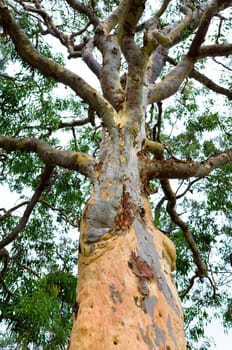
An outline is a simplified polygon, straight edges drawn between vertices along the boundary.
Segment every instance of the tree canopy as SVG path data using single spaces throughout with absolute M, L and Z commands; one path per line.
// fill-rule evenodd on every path
M 232 43 L 228 42 L 232 32 L 231 13 L 232 1 L 174 1 L 170 0 L 156 1 L 83 1 L 9 0 L 0 2 L 0 106 L 0 177 L 2 185 L 18 195 L 17 203 L 12 207 L 6 207 L 2 196 L 0 202 L 0 279 L 1 293 L 0 300 L 1 346 L 15 346 L 19 349 L 30 349 L 32 345 L 42 349 L 64 349 L 67 343 L 75 311 L 76 263 L 78 251 L 78 231 L 83 209 L 91 190 L 94 173 L 92 169 L 101 169 L 103 144 L 108 134 L 114 135 L 115 125 L 128 125 L 136 140 L 139 131 L 137 122 L 142 112 L 144 127 L 141 149 L 138 153 L 140 173 L 144 192 L 149 196 L 155 225 L 174 242 L 178 254 L 175 276 L 179 294 L 184 306 L 186 334 L 190 349 L 208 349 L 210 342 L 203 329 L 213 316 L 219 317 L 226 330 L 232 325 L 232 299 L 230 293 L 232 254 L 231 227 L 232 213 L 231 182 L 232 160 L 232 129 L 231 106 L 232 92 L 231 63 Z M 125 107 L 125 117 L 119 117 Z M 138 108 L 141 102 L 143 111 Z

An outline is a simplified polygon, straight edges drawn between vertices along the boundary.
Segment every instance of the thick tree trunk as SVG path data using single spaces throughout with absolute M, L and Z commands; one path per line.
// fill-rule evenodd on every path
M 81 253 L 79 257 L 78 310 L 72 332 L 70 350 L 85 350 L 116 349 L 127 350 L 135 349 L 139 350 L 154 349 L 173 349 L 180 350 L 185 349 L 185 343 L 183 331 L 183 318 L 181 306 L 171 274 L 175 264 L 175 249 L 171 242 L 161 232 L 154 228 L 146 206 L 146 216 L 142 218 L 136 218 L 130 228 L 119 232 L 115 236 L 107 237 L 97 244 L 92 254 L 86 255 Z
M 79 257 L 77 303 L 74 323 L 70 341 L 70 350 L 97 350 L 106 349 L 135 350 L 157 349 L 182 350 L 186 349 L 183 327 L 183 313 L 172 276 L 172 272 L 175 268 L 175 248 L 172 243 L 167 237 L 154 227 L 149 203 L 143 193 L 138 168 L 138 160 L 137 153 L 140 146 L 134 140 L 133 131 L 129 137 L 127 132 L 123 133 L 119 128 L 117 141 L 111 142 L 109 135 L 105 136 L 106 144 L 102 145 L 99 163 L 95 170 L 94 191 L 86 207 L 81 223 L 80 252 Z

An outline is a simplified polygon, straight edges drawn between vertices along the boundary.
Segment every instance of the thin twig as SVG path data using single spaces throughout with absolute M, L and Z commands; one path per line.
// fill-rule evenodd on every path
M 202 178 L 197 178 L 193 180 L 192 180 L 188 185 L 186 189 L 180 194 L 177 196 L 176 195 L 176 199 L 180 199 L 182 197 L 191 189 L 192 185 L 198 181 L 202 180 Z
M 29 202 L 30 201 L 26 201 L 22 202 L 6 211 L 4 208 L 0 208 L 0 211 L 4 211 L 4 214 L 0 216 L 0 221 L 2 221 L 6 219 L 7 217 L 11 216 L 12 212 L 13 212 L 23 206 L 28 204 Z
M 36 277 L 40 278 L 40 275 L 36 272 L 27 266 L 19 262 L 19 260 L 13 257 L 10 259 L 17 265 L 21 268 L 26 270 L 30 273 L 36 276 Z
M 179 293 L 179 297 L 182 299 L 187 295 L 192 288 L 194 284 L 195 279 L 198 277 L 196 274 L 192 276 L 189 282 L 189 285 L 183 292 Z
M 18 235 L 25 227 L 27 223 L 31 213 L 34 208 L 36 204 L 39 200 L 42 193 L 46 188 L 53 171 L 54 167 L 49 165 L 46 165 L 43 173 L 42 173 L 40 181 L 31 199 L 28 204 L 20 221 L 11 232 L 10 234 L 3 238 L 0 242 L 0 249 L 4 247 L 13 241 Z
M 54 211 L 55 211 L 59 212 L 64 219 L 65 220 L 72 226 L 76 228 L 77 226 L 78 228 L 78 225 L 74 223 L 74 222 L 70 220 L 68 216 L 62 209 L 58 208 L 57 208 L 53 206 L 45 200 L 43 199 L 39 201 L 44 204 L 48 207 Z

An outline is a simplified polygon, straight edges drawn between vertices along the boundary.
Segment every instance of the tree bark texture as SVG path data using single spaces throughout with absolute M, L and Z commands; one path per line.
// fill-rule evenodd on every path
M 87 203 L 80 227 L 81 234 L 79 259 L 77 301 L 77 305 L 70 342 L 70 350 L 84 349 L 135 349 L 139 350 L 154 349 L 185 349 L 185 342 L 182 309 L 172 277 L 172 272 L 175 268 L 176 253 L 173 243 L 162 233 L 154 227 L 149 203 L 144 193 L 139 171 L 139 158 L 136 152 L 140 146 L 134 134 L 119 127 L 115 136 L 118 142 L 113 142 L 110 136 L 106 132 L 101 151 L 99 163 L 95 165 L 95 176 L 92 195 Z

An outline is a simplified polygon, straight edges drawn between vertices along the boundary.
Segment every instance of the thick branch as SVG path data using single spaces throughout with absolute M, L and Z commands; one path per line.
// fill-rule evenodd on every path
M 110 104 L 93 88 L 77 75 L 53 61 L 40 54 L 32 45 L 28 38 L 14 19 L 6 7 L 0 1 L 0 23 L 4 29 L 10 36 L 20 57 L 28 64 L 34 68 L 38 69 L 43 75 L 62 83 L 68 86 L 76 92 L 78 96 L 79 96 L 92 107 L 103 120 L 106 127 L 111 131 L 114 126 L 114 119 L 113 121 L 114 110 Z
M 96 32 L 101 32 L 105 35 L 108 35 L 112 30 L 119 22 L 122 17 L 127 5 L 128 1 L 129 0 L 124 0 L 120 2 L 120 3 L 116 8 L 105 21 L 100 23 L 99 27 L 97 28 Z
M 206 49 L 201 48 L 201 46 L 205 39 L 211 20 L 213 16 L 221 10 L 227 7 L 232 6 L 232 1 L 221 1 L 215 0 L 210 2 L 208 6 L 204 12 L 202 17 L 196 34 L 191 44 L 189 49 L 188 56 L 194 58 L 194 59 L 200 57 L 198 56 L 205 57 L 201 55 L 205 52 L 204 51 L 206 52 L 206 56 L 207 56 L 211 55 L 209 54 L 210 50 L 205 50 Z M 211 45 L 214 46 L 225 46 L 223 45 Z M 221 54 L 225 56 L 225 53 Z M 231 48 L 230 51 L 231 53 Z
M 120 78 L 121 57 L 121 53 L 120 48 L 118 44 L 116 35 L 109 35 L 104 41 L 102 50 L 103 56 L 103 65 L 101 77 L 101 81 L 104 94 L 104 96 L 112 105 L 117 111 L 121 109 L 124 101 L 125 95 L 121 85 Z
M 149 89 L 148 99 L 150 104 L 153 103 L 161 101 L 171 96 L 176 92 L 177 92 L 181 84 L 188 75 L 189 75 L 193 68 L 194 64 L 193 60 L 189 59 L 186 55 L 180 62 L 161 82 L 154 84 L 150 84 Z
M 202 46 L 199 51 L 198 58 L 212 57 L 221 56 L 227 56 L 232 54 L 232 44 L 228 43 L 229 44 L 218 44 Z
M 207 77 L 194 69 L 193 69 L 190 74 L 189 76 L 195 79 L 213 91 L 224 95 L 228 97 L 228 99 L 232 100 L 232 92 L 229 90 L 217 84 Z M 176 62 L 171 57 L 167 57 L 167 61 L 172 64 L 176 66 Z
M 91 119 L 89 118 L 90 117 L 86 118 L 82 120 L 73 120 L 68 122 L 67 120 L 67 122 L 63 121 L 60 122 L 58 126 L 58 129 L 61 129 L 67 127 L 73 127 L 87 125 L 85 124 L 91 123 Z
M 36 204 L 39 200 L 42 193 L 47 186 L 49 179 L 52 174 L 54 166 L 47 165 L 41 177 L 40 182 L 27 206 L 21 219 L 17 226 L 13 229 L 11 233 L 0 241 L 0 249 L 1 249 L 13 241 L 18 235 L 25 227 L 27 223 L 31 213 L 34 208 Z
M 71 7 L 76 11 L 83 14 L 87 16 L 91 22 L 95 27 L 100 23 L 100 21 L 95 12 L 89 7 L 85 5 L 79 1 L 75 0 L 66 0 L 66 1 L 69 5 Z
M 93 174 L 93 168 L 94 162 L 93 158 L 84 153 L 59 150 L 54 149 L 44 142 L 40 140 L 33 138 L 26 138 L 16 139 L 0 135 L 0 147 L 9 152 L 16 151 L 32 153 L 36 153 L 43 162 L 48 165 L 53 166 L 59 166 L 73 170 L 79 171 L 82 174 L 91 178 L 92 178 Z
M 134 38 L 137 24 L 140 18 L 143 13 L 145 5 L 146 0 L 138 0 L 136 1 L 128 0 L 127 5 L 124 12 L 119 24 L 118 34 L 119 42 L 122 51 L 125 57 L 128 64 L 128 71 L 126 89 L 126 99 L 128 102 L 128 108 L 131 110 L 142 104 L 142 92 L 144 69 L 146 64 L 148 60 L 148 57 L 143 56 L 142 52 L 135 42 Z M 136 112 L 138 115 L 141 112 Z
M 165 160 L 160 160 L 140 159 L 140 166 L 141 176 L 147 179 L 159 178 L 162 179 L 186 179 L 192 177 L 204 177 L 208 175 L 215 169 L 227 164 L 232 164 L 232 148 L 225 151 L 217 154 L 210 157 L 204 162 L 186 161 L 177 160 L 173 158 Z
M 163 34 L 161 31 L 157 30 L 153 30 L 152 33 L 153 40 L 157 41 L 164 47 L 169 48 L 175 45 L 177 39 L 187 26 L 191 23 L 192 17 L 192 11 L 187 7 L 182 7 L 182 12 L 186 15 L 183 20 L 178 23 L 167 35 Z
M 94 40 L 92 39 L 90 39 L 85 45 L 82 50 L 81 54 L 84 61 L 90 69 L 97 77 L 99 79 L 100 79 L 101 71 L 101 66 L 98 62 L 94 57 L 92 51 L 93 53 L 94 45 Z

